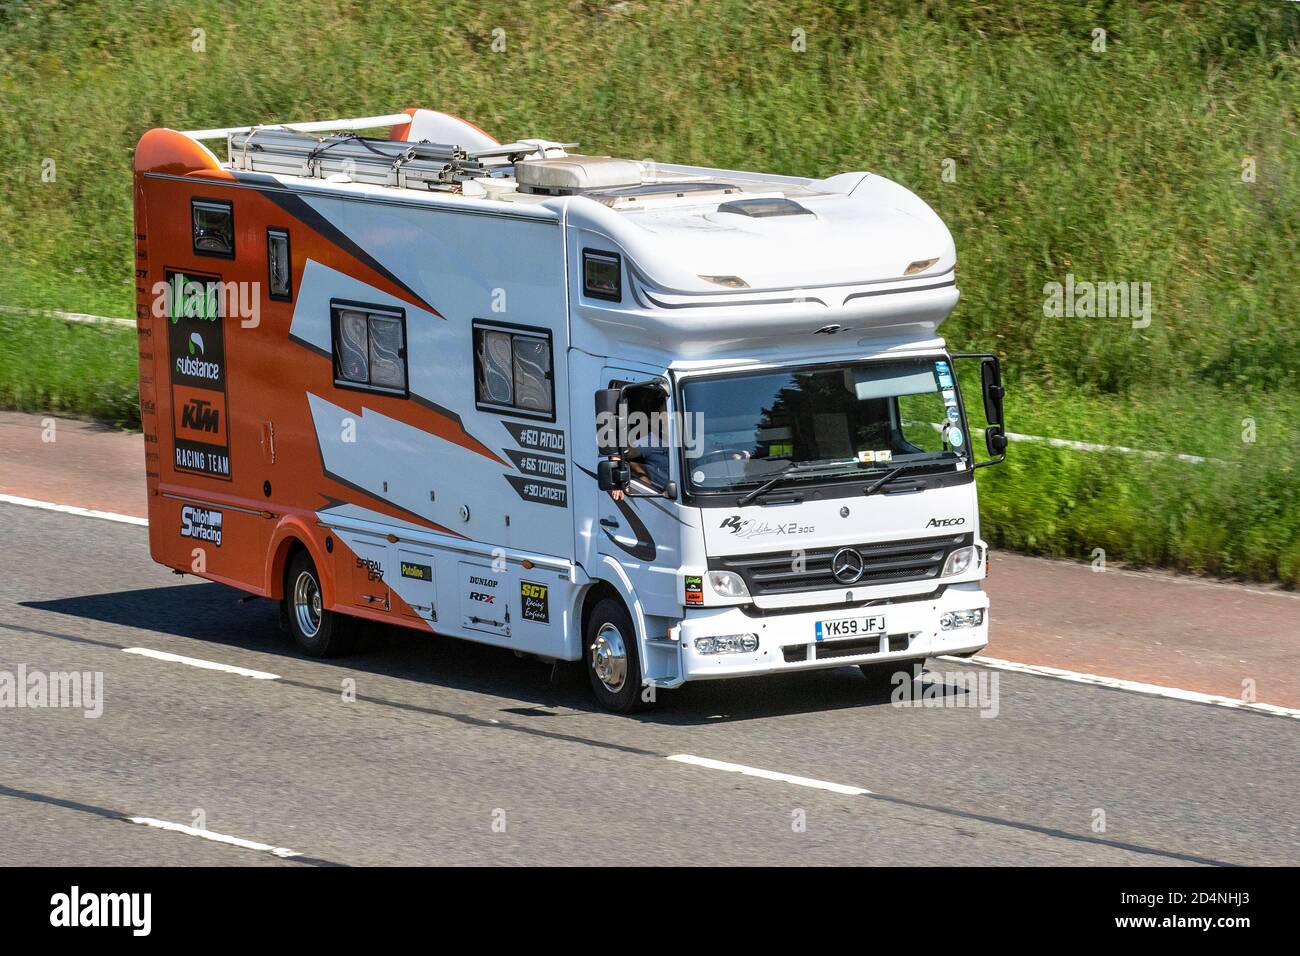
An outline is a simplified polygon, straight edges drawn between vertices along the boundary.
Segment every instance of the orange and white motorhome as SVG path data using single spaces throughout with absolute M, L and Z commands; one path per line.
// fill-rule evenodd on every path
M 348 649 L 357 617 L 488 643 L 549 660 L 583 660 L 598 700 L 624 711 L 683 681 L 854 665 L 873 675 L 938 654 L 972 654 L 987 643 L 986 548 L 981 538 L 973 472 L 1003 455 L 1000 372 L 993 355 L 951 355 L 936 329 L 957 303 L 955 244 L 937 214 L 904 187 L 864 172 L 820 180 L 576 155 L 570 145 L 536 138 L 503 144 L 468 122 L 429 109 L 326 122 L 145 133 L 135 153 L 135 239 L 141 406 L 146 435 L 151 555 L 162 564 L 282 602 L 284 623 L 306 653 L 331 656 Z M 990 459 L 975 461 L 956 367 L 977 363 Z M 203 143 L 225 139 L 225 160 Z

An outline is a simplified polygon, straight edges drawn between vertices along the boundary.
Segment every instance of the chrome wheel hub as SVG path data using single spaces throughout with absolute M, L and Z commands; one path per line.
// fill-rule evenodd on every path
M 320 629 L 322 612 L 320 590 L 315 578 L 308 571 L 302 571 L 294 583 L 292 599 L 296 621 L 301 632 L 307 637 L 314 637 Z
M 607 623 L 601 626 L 590 649 L 593 671 L 608 691 L 616 693 L 622 688 L 626 680 L 627 668 L 626 647 L 621 633 L 615 625 Z

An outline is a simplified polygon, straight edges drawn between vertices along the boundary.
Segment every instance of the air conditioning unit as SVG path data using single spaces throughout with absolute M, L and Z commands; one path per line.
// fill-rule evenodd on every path
M 642 181 L 642 166 L 634 161 L 609 157 L 570 155 L 560 158 L 518 161 L 514 168 L 516 181 L 521 192 L 551 195 L 567 195 L 596 190 L 640 185 Z

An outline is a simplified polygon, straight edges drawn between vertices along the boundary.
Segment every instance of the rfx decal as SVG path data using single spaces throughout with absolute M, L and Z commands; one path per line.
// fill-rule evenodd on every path
M 801 525 L 796 522 L 774 525 L 758 519 L 743 519 L 738 515 L 732 515 L 725 518 L 718 527 L 729 530 L 731 534 L 746 538 L 769 536 L 782 536 L 810 534 L 815 532 L 815 525 Z

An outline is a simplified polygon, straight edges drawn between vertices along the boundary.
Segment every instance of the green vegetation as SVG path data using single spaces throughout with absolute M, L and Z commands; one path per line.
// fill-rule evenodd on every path
M 138 427 L 140 423 L 137 386 L 137 337 L 132 329 L 114 325 L 70 322 L 43 316 L 22 316 L 0 313 L 0 407 L 88 416 L 123 426 Z
M 717 3 L 524 0 L 417 2 L 95 3 L 8 1 L 0 15 L 0 303 L 131 315 L 131 150 L 144 129 L 376 113 L 423 104 L 466 116 L 500 137 L 543 136 L 580 140 L 589 151 L 811 175 L 868 168 L 922 194 L 949 223 L 957 240 L 963 301 L 944 331 L 955 347 L 997 350 L 1007 360 L 1012 430 L 1209 456 L 1228 463 L 1207 465 L 1014 444 L 1008 466 L 981 472 L 988 533 L 1002 545 L 1084 558 L 1101 546 L 1108 557 L 1300 583 L 1300 517 L 1294 423 L 1300 419 L 1300 313 L 1294 292 L 1300 249 L 1300 5 L 1269 0 L 954 2 L 826 0 L 721 0 Z M 1128 318 L 1046 318 L 1044 284 L 1078 280 L 1151 283 L 1151 323 L 1136 330 Z M 84 392 L 25 380 L 11 351 L 21 344 L 44 348 L 52 370 L 71 360 L 63 344 L 0 329 L 0 401 L 29 404 L 57 400 L 86 413 L 130 420 L 91 384 Z M 103 335 L 105 388 L 112 394 L 135 366 L 114 332 L 70 328 L 70 337 Z M 1256 422 L 1256 441 L 1242 441 L 1247 417 Z M 55 181 L 42 181 L 44 159 L 54 160 Z

